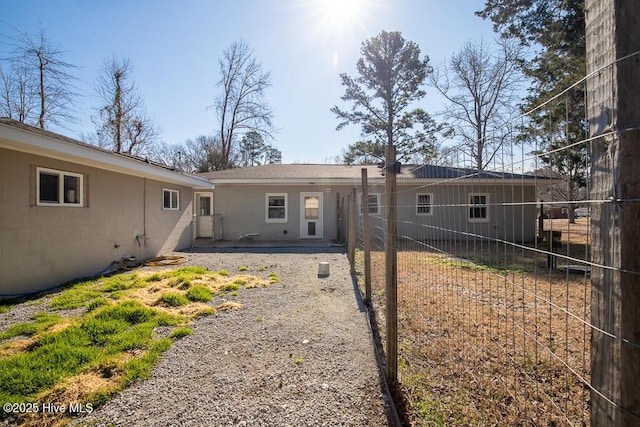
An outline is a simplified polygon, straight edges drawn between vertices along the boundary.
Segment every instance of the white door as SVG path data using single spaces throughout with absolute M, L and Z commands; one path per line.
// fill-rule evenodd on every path
M 212 205 L 213 200 L 212 193 L 195 193 L 196 217 L 196 237 L 212 237 L 213 233 L 213 228 Z
M 301 238 L 310 238 L 323 239 L 323 193 L 319 192 L 315 192 L 311 193 L 301 193 Z

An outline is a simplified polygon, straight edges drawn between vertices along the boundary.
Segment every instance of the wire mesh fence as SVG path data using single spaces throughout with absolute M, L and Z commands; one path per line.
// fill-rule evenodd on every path
M 522 127 L 535 123 L 545 130 L 528 146 L 511 135 L 501 135 L 490 165 L 484 170 L 473 169 L 476 162 L 461 145 L 443 166 L 404 166 L 397 176 L 396 210 L 397 218 L 397 340 L 398 386 L 408 425 L 590 425 L 592 395 L 602 397 L 608 406 L 619 408 L 618 397 L 591 381 L 592 366 L 606 370 L 609 360 L 600 360 L 592 351 L 592 335 L 600 332 L 633 349 L 639 358 L 639 342 L 592 323 L 592 272 L 619 269 L 606 263 L 594 262 L 591 251 L 604 243 L 592 239 L 607 235 L 610 224 L 592 220 L 591 213 L 611 201 L 591 189 L 591 144 L 601 144 L 601 138 L 588 137 L 584 110 L 588 76 L 553 99 L 518 119 Z M 364 274 L 365 258 L 370 260 L 371 306 L 385 344 L 387 306 L 385 274 L 386 217 L 385 190 L 379 179 L 366 184 L 366 198 L 362 198 L 363 188 L 358 189 L 356 216 L 356 267 Z M 582 110 L 580 123 L 573 123 L 569 111 Z M 627 411 L 640 426 L 640 417 L 631 411 Z M 366 281 L 359 280 L 364 295 Z M 626 273 L 639 276 L 638 269 Z M 614 174 L 613 169 L 597 173 Z M 365 254 L 365 241 L 371 245 Z M 370 221 L 365 234 L 365 221 Z

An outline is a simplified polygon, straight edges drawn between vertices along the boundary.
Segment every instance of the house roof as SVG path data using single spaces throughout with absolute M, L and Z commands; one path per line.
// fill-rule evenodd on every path
M 147 160 L 126 154 L 118 153 L 87 144 L 65 136 L 24 124 L 8 118 L 0 118 L 0 148 L 4 148 L 65 161 L 77 163 L 97 168 L 134 176 L 152 179 L 164 182 L 187 186 L 201 189 L 206 188 L 210 189 L 214 186 L 206 179 L 194 175 L 177 172 L 170 168 Z
M 384 176 L 384 169 L 374 165 L 344 165 L 322 164 L 271 164 L 267 165 L 256 166 L 203 173 L 198 175 L 210 180 L 214 184 L 261 184 L 287 183 L 291 184 L 340 183 L 348 184 L 361 182 L 361 169 L 366 168 L 369 181 L 383 180 Z M 477 182 L 518 181 L 533 184 L 536 177 L 532 175 L 526 175 L 443 166 L 427 165 L 403 165 L 399 177 L 405 179 L 440 181 L 451 180 L 452 182 L 459 181 L 467 183 L 471 181 Z

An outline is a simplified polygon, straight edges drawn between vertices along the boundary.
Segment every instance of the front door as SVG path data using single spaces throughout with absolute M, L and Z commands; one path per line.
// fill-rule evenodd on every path
M 212 193 L 195 193 L 196 217 L 196 237 L 202 237 L 209 238 L 213 236 L 212 200 L 213 200 Z
M 301 238 L 308 238 L 323 239 L 323 193 L 317 192 L 311 193 L 301 193 Z

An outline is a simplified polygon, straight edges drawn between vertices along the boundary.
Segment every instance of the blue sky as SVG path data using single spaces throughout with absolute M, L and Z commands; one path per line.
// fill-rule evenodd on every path
M 94 130 L 89 118 L 99 103 L 94 93 L 94 82 L 105 59 L 113 55 L 128 57 L 133 65 L 133 77 L 149 112 L 162 130 L 162 140 L 173 145 L 203 134 L 212 134 L 217 125 L 214 109 L 210 108 L 219 90 L 215 87 L 219 76 L 218 60 L 229 45 L 240 38 L 247 41 L 265 70 L 271 72 L 272 84 L 265 96 L 275 113 L 276 145 L 282 152 L 284 162 L 321 163 L 338 154 L 359 137 L 359 128 L 352 126 L 339 132 L 335 130 L 338 121 L 329 110 L 335 104 L 345 106 L 340 100 L 343 90 L 339 78 L 340 73 L 354 74 L 362 41 L 378 34 L 381 30 L 402 32 L 405 39 L 418 43 L 424 55 L 430 56 L 432 66 L 443 62 L 469 39 L 494 39 L 490 23 L 473 15 L 484 6 L 481 0 L 337 0 L 343 7 L 335 8 L 336 0 L 124 0 L 3 0 L 0 18 L 0 35 L 12 35 L 10 26 L 24 32 L 36 32 L 42 24 L 50 41 L 65 51 L 64 60 L 79 67 L 76 73 L 81 95 L 76 108 L 79 122 L 64 129 L 51 129 L 72 137 Z M 420 106 L 432 113 L 442 108 L 442 101 L 427 87 L 428 95 Z M 0 46 L 0 51 L 7 52 L 7 46 Z

